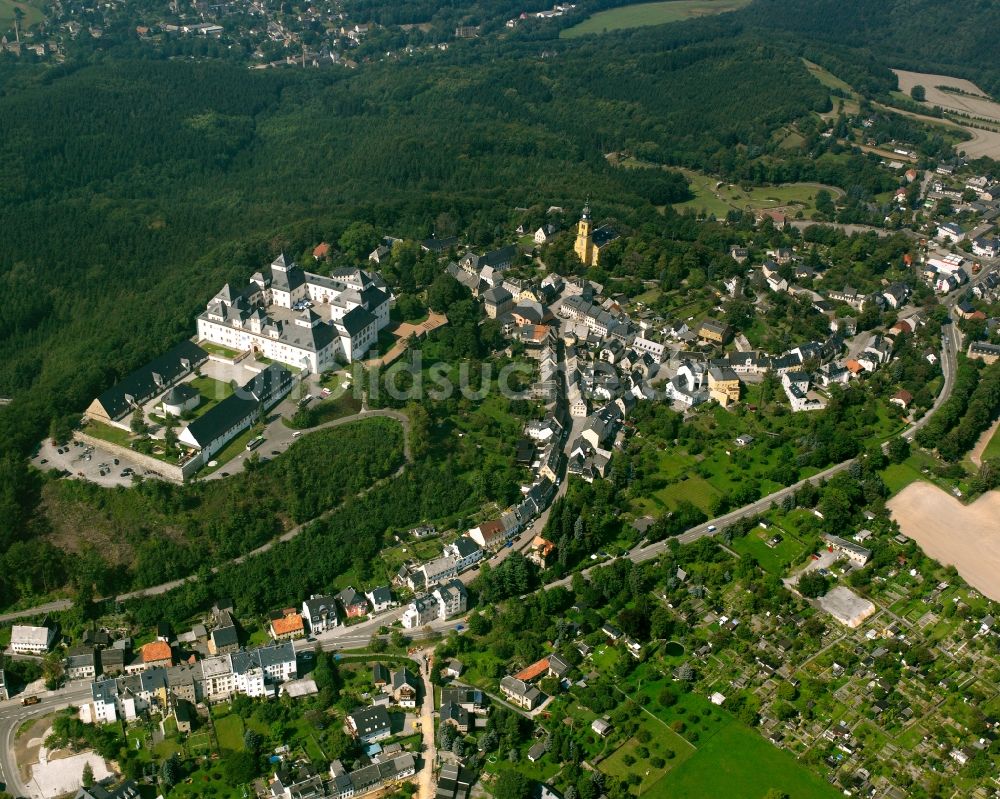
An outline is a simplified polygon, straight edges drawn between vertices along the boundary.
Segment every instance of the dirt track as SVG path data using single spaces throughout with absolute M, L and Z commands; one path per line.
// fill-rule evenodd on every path
M 911 484 L 887 503 L 893 518 L 898 522 L 903 533 L 913 539 L 927 555 L 946 565 L 953 565 L 968 583 L 993 600 L 1000 601 L 1000 492 L 990 492 L 967 506 L 936 486 L 921 480 Z

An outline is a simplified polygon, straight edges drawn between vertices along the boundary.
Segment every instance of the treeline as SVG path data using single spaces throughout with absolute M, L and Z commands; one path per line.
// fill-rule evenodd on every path
M 1000 364 L 994 364 L 977 370 L 971 361 L 963 361 L 959 367 L 952 395 L 932 417 L 928 425 L 917 433 L 917 443 L 929 448 L 936 448 L 941 457 L 952 462 L 957 461 L 970 451 L 984 431 L 989 428 L 1000 413 Z
M 979 380 L 979 363 L 959 356 L 958 363 L 951 395 L 931 417 L 927 424 L 916 433 L 915 439 L 918 445 L 934 450 L 961 421 L 965 414 Z
M 874 58 L 883 67 L 902 67 L 924 72 L 940 72 L 971 78 L 992 95 L 1000 94 L 1000 71 L 996 59 L 983 57 L 984 53 L 995 52 L 995 32 L 1000 26 L 1000 5 L 993 2 L 968 2 L 964 0 L 888 0 L 874 4 L 868 0 L 811 0 L 790 5 L 780 0 L 759 0 L 732 16 L 751 25 L 789 33 L 819 49 L 860 54 L 859 60 Z

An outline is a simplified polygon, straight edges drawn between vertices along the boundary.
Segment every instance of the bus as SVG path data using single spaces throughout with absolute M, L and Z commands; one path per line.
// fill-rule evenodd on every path
M 264 436 L 257 436 L 249 441 L 246 445 L 246 451 L 252 451 L 264 443 Z

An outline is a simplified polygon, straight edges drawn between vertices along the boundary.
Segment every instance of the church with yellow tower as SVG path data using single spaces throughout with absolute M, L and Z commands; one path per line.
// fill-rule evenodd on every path
M 584 207 L 578 226 L 578 232 L 574 248 L 575 252 L 583 264 L 587 266 L 598 266 L 601 251 L 615 240 L 619 238 L 619 234 L 611 227 L 607 225 L 593 230 L 589 202 Z

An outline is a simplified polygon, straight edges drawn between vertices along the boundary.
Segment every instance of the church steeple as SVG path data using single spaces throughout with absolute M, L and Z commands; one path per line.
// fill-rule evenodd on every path
M 588 200 L 583 209 L 580 220 L 578 224 L 578 233 L 575 245 L 574 250 L 577 255 L 584 264 L 588 266 L 592 265 L 593 251 L 591 219 L 591 212 Z

